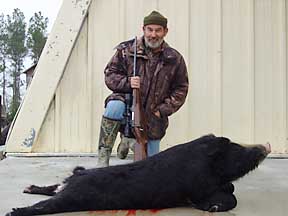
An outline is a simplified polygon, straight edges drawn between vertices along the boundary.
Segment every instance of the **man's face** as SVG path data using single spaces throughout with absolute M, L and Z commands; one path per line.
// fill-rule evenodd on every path
M 152 49 L 156 49 L 160 47 L 168 31 L 168 29 L 163 27 L 163 26 L 155 24 L 151 24 L 143 27 L 143 30 L 145 42 L 146 46 L 150 47 Z

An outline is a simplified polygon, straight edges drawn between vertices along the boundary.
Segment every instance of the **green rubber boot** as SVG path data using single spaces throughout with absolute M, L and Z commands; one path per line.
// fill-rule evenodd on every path
M 102 119 L 100 131 L 98 147 L 98 161 L 97 166 L 98 168 L 103 167 L 108 167 L 109 165 L 109 161 L 112 150 L 113 147 L 120 127 L 121 121 L 109 119 L 103 116 Z
M 133 138 L 131 138 L 125 137 L 122 133 L 121 135 L 121 140 L 117 148 L 117 154 L 118 158 L 123 159 L 125 159 L 127 156 L 130 148 L 134 153 L 134 146 L 136 142 L 137 141 Z

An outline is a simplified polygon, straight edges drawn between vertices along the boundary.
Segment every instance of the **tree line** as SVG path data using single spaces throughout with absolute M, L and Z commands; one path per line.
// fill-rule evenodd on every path
M 26 23 L 24 13 L 18 8 L 13 10 L 11 15 L 0 14 L 0 75 L 2 78 L 0 83 L 2 99 L 2 112 L 6 113 L 8 121 L 11 121 L 16 113 L 21 101 L 21 93 L 20 88 L 23 83 L 21 81 L 20 76 L 24 68 L 24 64 L 29 58 L 35 65 L 39 59 L 47 39 L 47 34 L 48 18 L 43 16 L 40 12 L 36 12 L 30 19 L 28 23 Z M 11 92 L 10 96 L 7 92 Z

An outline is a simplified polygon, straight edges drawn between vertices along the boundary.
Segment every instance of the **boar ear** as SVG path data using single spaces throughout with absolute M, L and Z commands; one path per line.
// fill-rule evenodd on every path
M 213 146 L 214 148 L 209 149 L 207 153 L 209 156 L 213 156 L 218 155 L 226 151 L 227 149 L 227 145 L 231 144 L 230 143 L 230 140 L 228 138 L 224 137 L 217 137 L 213 140 L 214 144 L 213 142 L 214 145 Z
M 229 139 L 225 137 L 218 137 L 216 138 L 219 144 L 222 145 L 226 145 L 230 143 L 231 142 L 230 139 Z

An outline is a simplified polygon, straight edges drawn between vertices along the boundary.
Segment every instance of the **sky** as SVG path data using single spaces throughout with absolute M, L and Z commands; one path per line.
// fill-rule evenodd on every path
M 8 15 L 9 14 L 10 16 L 15 8 L 19 8 L 24 14 L 26 19 L 27 24 L 28 23 L 30 18 L 34 15 L 35 11 L 36 12 L 42 11 L 41 12 L 44 17 L 48 17 L 49 21 L 48 26 L 48 32 L 50 32 L 54 22 L 56 18 L 62 3 L 62 0 L 0 0 L 0 14 Z

